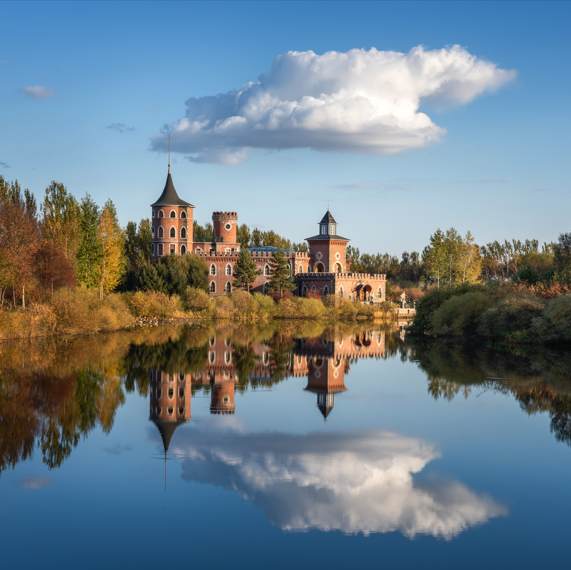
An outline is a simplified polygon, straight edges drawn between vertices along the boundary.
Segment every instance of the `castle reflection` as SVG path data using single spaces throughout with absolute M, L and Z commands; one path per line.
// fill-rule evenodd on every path
M 329 417 L 335 405 L 335 395 L 347 391 L 345 384 L 345 375 L 349 373 L 351 362 L 360 358 L 385 358 L 385 331 L 368 331 L 337 339 L 327 339 L 321 336 L 300 339 L 280 338 L 278 342 L 252 342 L 246 348 L 232 343 L 225 337 L 213 337 L 208 340 L 206 365 L 201 371 L 194 373 L 170 373 L 153 366 L 150 372 L 150 418 L 160 432 L 166 454 L 176 427 L 191 420 L 191 394 L 199 389 L 210 392 L 210 413 L 214 415 L 232 415 L 236 412 L 235 397 L 236 389 L 243 388 L 244 363 L 245 363 L 248 383 L 271 385 L 277 379 L 282 380 L 292 377 L 307 377 L 308 381 L 305 390 L 317 396 L 317 407 L 325 419 Z

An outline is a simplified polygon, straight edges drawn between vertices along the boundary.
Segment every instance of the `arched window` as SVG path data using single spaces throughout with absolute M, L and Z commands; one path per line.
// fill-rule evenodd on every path
M 176 230 L 173 226 L 170 230 L 170 238 L 176 238 Z
M 175 247 L 177 247 L 173 244 L 171 244 L 169 249 L 171 254 L 174 254 L 175 252 Z
M 176 213 L 173 209 L 170 213 L 170 218 L 176 218 Z
M 180 250 L 181 254 L 182 255 L 186 254 L 186 246 L 184 245 L 182 245 Z
M 270 276 L 270 266 L 266 264 L 264 268 L 264 275 L 266 276 Z
M 158 232 L 158 236 L 159 238 L 163 238 L 164 236 L 164 231 L 162 227 L 163 226 L 159 227 Z
M 232 289 L 231 288 L 231 283 L 229 282 L 228 281 L 225 285 L 225 291 L 226 293 L 230 293 Z
M 377 296 L 378 298 L 382 298 L 382 287 L 380 286 L 378 287 Z
M 180 216 L 182 220 L 183 219 L 186 219 L 187 215 L 186 217 L 186 212 L 184 211 L 182 211 Z
M 225 352 L 224 355 L 224 360 L 226 364 L 230 364 L 231 362 L 231 353 L 229 352 Z
M 186 228 L 183 227 L 181 230 L 180 235 L 181 235 L 181 239 L 186 239 Z
M 315 293 L 316 291 L 316 289 L 315 285 L 312 285 L 311 290 L 312 293 Z
M 152 213 L 152 217 L 154 218 L 156 217 L 156 213 L 154 209 L 153 209 Z
M 163 245 L 164 244 L 159 244 L 158 247 L 158 255 L 161 256 L 162 256 L 164 252 Z
M 304 285 L 303 284 L 302 291 L 302 297 L 306 297 L 307 295 L 307 287 Z
M 231 276 L 232 274 L 232 266 L 229 264 L 227 264 L 225 273 L 227 276 Z
M 210 267 L 210 275 L 216 275 L 216 267 L 213 263 Z
M 174 410 L 172 409 L 174 408 L 170 407 L 168 409 L 168 414 L 171 415 L 172 415 Z
M 215 361 L 215 353 L 214 351 L 210 351 L 209 354 L 209 359 L 210 363 L 214 363 Z
M 342 272 L 342 268 L 340 264 L 341 263 L 336 263 L 334 267 L 334 272 L 336 273 L 340 273 Z
M 152 255 L 155 255 L 155 245 L 153 242 L 152 247 Z
M 156 236 L 155 235 L 155 229 L 153 226 L 151 229 L 152 237 Z
M 327 296 L 329 292 L 328 286 L 324 286 L 323 291 L 323 296 Z
M 164 211 L 160 210 L 158 216 L 159 218 L 163 218 L 164 216 L 163 212 Z
M 314 271 L 317 272 L 324 272 L 324 267 L 322 263 L 317 263 L 314 268 Z
M 344 294 L 344 290 L 343 286 L 340 286 L 339 289 L 339 293 L 342 297 Z
M 298 270 L 299 273 L 303 273 L 303 267 L 300 263 Z
M 214 281 L 213 280 L 210 284 L 210 291 L 211 293 L 215 293 L 216 291 L 216 285 Z

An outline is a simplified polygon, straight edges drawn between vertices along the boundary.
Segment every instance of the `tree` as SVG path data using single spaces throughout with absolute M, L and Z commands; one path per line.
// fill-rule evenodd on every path
M 167 289 L 166 285 L 163 279 L 159 274 L 155 265 L 149 264 L 143 267 L 137 276 L 137 288 L 143 291 L 156 291 L 166 293 Z
M 291 291 L 296 287 L 294 283 L 290 266 L 284 252 L 280 247 L 274 251 L 273 259 L 270 262 L 270 291 L 277 292 L 282 295 L 284 291 Z
M 480 280 L 482 263 L 482 260 L 479 254 L 479 250 L 478 246 L 474 244 L 474 238 L 469 230 L 460 245 L 459 258 L 459 269 L 458 273 L 462 283 L 474 283 Z
M 124 270 L 124 261 L 123 257 L 124 245 L 124 234 L 119 225 L 116 210 L 112 201 L 108 200 L 105 204 L 103 209 L 99 217 L 99 222 L 97 234 L 102 250 L 101 260 L 98 269 L 98 281 L 101 300 L 104 293 L 108 293 L 114 290 L 121 280 L 121 276 Z
M 441 278 L 445 275 L 447 266 L 445 243 L 445 235 L 439 228 L 434 234 L 430 236 L 430 245 L 426 247 L 423 253 L 423 260 L 427 274 L 431 279 L 437 283 L 437 288 L 439 288 Z
M 250 244 L 251 234 L 250 230 L 246 224 L 242 224 L 241 226 L 237 227 L 237 240 L 240 244 L 242 249 L 248 248 Z
M 99 278 L 99 269 L 103 254 L 101 241 L 99 241 L 98 230 L 100 213 L 97 205 L 87 193 L 79 205 L 79 222 L 80 244 L 77 254 L 77 280 L 79 284 L 89 288 L 94 288 L 98 286 Z
M 63 287 L 75 287 L 77 283 L 75 273 L 69 261 L 64 257 L 63 253 L 54 246 L 52 242 L 43 240 L 39 246 L 34 259 L 35 275 L 38 280 L 40 287 L 45 291 L 53 291 Z
M 42 222 L 44 237 L 62 251 L 63 255 L 75 267 L 76 256 L 81 244 L 81 234 L 79 224 L 79 206 L 75 198 L 69 193 L 63 184 L 52 181 L 46 189 L 46 195 L 41 207 L 43 217 Z
M 258 270 L 254 261 L 252 260 L 250 252 L 246 249 L 241 249 L 239 259 L 234 268 L 234 288 L 241 288 L 245 287 L 247 291 L 251 291 L 251 285 L 259 274 L 260 276 L 262 272 Z
M 446 272 L 448 276 L 448 286 L 451 287 L 454 283 L 457 277 L 459 263 L 462 244 L 462 238 L 453 227 L 446 231 L 444 242 L 444 247 L 446 268 Z
M 554 246 L 554 261 L 556 273 L 558 280 L 566 284 L 571 283 L 571 233 L 564 233 L 559 236 L 558 242 Z

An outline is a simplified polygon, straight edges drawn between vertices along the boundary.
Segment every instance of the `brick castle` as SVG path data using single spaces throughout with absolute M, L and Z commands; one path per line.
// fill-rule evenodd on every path
M 181 199 L 175 190 L 169 165 L 165 187 L 158 200 L 152 206 L 152 249 L 153 261 L 167 254 L 193 254 L 203 257 L 208 265 L 210 294 L 214 296 L 227 294 L 233 290 L 234 266 L 238 262 L 241 246 L 237 239 L 238 216 L 236 212 L 214 212 L 212 216 L 213 236 L 207 241 L 195 243 L 193 233 L 193 205 Z M 284 250 L 297 287 L 296 293 L 301 296 L 310 294 L 322 296 L 336 294 L 355 300 L 367 301 L 375 303 L 385 301 L 386 276 L 379 274 L 362 274 L 349 272 L 351 261 L 346 250 L 349 239 L 337 234 L 337 223 L 328 210 L 319 223 L 319 233 L 306 239 L 309 246 L 309 253 Z M 266 246 L 248 248 L 260 273 L 253 285 L 253 291 L 265 292 L 268 284 L 275 247 Z

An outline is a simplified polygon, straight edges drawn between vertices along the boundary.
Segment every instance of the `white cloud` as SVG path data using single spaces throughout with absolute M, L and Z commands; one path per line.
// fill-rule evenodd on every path
M 20 89 L 19 91 L 25 96 L 29 98 L 36 99 L 41 99 L 54 98 L 57 94 L 52 90 L 48 88 L 41 86 L 29 86 Z
M 172 452 L 191 458 L 182 460 L 182 479 L 223 486 L 263 509 L 269 522 L 284 530 L 295 532 L 317 529 L 325 531 L 338 530 L 350 534 L 365 534 L 398 531 L 410 538 L 423 534 L 450 540 L 469 527 L 487 522 L 492 517 L 507 516 L 508 510 L 489 497 L 477 494 L 457 481 L 433 481 L 420 485 L 415 482 L 413 475 L 422 471 L 429 462 L 441 456 L 434 447 L 419 439 L 381 431 L 364 431 L 348 433 L 314 433 L 301 436 L 275 433 L 252 434 L 191 429 L 178 431 Z M 159 444 L 158 432 L 152 438 Z
M 516 76 L 516 72 L 499 69 L 495 64 L 481 60 L 458 45 L 430 51 L 419 45 L 406 54 L 397 52 L 357 49 L 343 53 L 331 51 L 319 56 L 313 52 L 288 52 L 275 58 L 269 71 L 261 75 L 257 82 L 248 82 L 240 89 L 221 94 L 188 99 L 186 116 L 172 125 L 171 144 L 173 151 L 192 155 L 195 162 L 241 163 L 247 148 L 278 149 L 308 148 L 319 151 L 332 151 L 378 155 L 393 154 L 424 146 L 439 139 L 446 132 L 418 109 L 427 100 L 457 104 L 465 104 L 487 92 L 494 92 Z M 165 152 L 169 137 L 162 132 L 152 138 L 151 149 Z M 221 160 L 215 159 L 218 154 L 226 156 Z
M 51 478 L 38 476 L 32 476 L 21 479 L 18 483 L 19 486 L 26 489 L 36 490 L 45 487 L 49 485 L 53 482 Z

